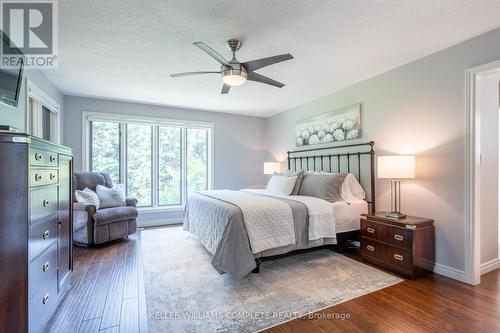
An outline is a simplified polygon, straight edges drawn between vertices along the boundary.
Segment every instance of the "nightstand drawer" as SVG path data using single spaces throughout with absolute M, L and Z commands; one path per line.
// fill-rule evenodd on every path
M 373 222 L 369 220 L 361 220 L 361 234 L 366 237 L 392 244 L 406 249 L 412 249 L 412 234 L 411 230 L 391 226 L 381 223 Z
M 410 251 L 405 250 L 395 247 L 378 242 L 365 237 L 363 237 L 361 245 L 362 247 L 362 254 L 367 257 L 371 257 L 376 259 L 387 264 L 398 267 L 404 270 L 410 270 L 412 267 L 412 256 Z

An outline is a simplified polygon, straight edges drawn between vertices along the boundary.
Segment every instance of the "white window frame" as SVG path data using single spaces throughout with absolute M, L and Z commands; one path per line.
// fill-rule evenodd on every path
M 107 121 L 119 123 L 120 129 L 120 148 L 124 150 L 120 155 L 120 182 L 124 183 L 126 188 L 127 176 L 126 164 L 127 160 L 126 143 L 126 124 L 140 124 L 152 126 L 152 184 L 151 188 L 152 192 L 152 207 L 139 207 L 140 212 L 156 212 L 175 211 L 182 210 L 186 202 L 186 189 L 187 164 L 183 162 L 187 153 L 186 141 L 187 129 L 197 128 L 202 129 L 209 129 L 207 160 L 208 164 L 207 177 L 207 185 L 208 189 L 213 189 L 214 161 L 214 124 L 210 122 L 203 122 L 165 118 L 144 116 L 137 116 L 114 113 L 109 113 L 90 111 L 82 111 L 82 170 L 86 171 L 90 171 L 91 158 L 90 153 L 91 146 L 90 141 L 90 125 L 92 121 Z M 158 126 L 180 127 L 182 136 L 181 145 L 181 205 L 158 206 L 154 206 L 158 200 L 158 164 L 159 160 L 154 146 L 158 144 Z
M 60 114 L 61 112 L 61 108 L 59 104 L 29 79 L 27 79 L 26 90 L 26 132 L 34 136 L 41 137 L 43 132 L 42 125 L 42 106 L 44 106 L 51 112 L 50 123 L 50 141 L 57 144 L 61 144 L 61 134 L 60 136 L 61 120 Z M 32 109 L 36 107 L 36 111 Z

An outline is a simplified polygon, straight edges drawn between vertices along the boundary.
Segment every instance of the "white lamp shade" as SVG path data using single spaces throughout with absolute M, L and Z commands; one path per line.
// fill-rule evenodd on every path
M 264 174 L 270 174 L 279 173 L 281 168 L 279 162 L 264 162 Z
M 408 178 L 415 178 L 415 156 L 410 156 L 399 155 L 395 156 L 382 156 L 378 157 L 377 170 L 378 178 L 403 179 Z

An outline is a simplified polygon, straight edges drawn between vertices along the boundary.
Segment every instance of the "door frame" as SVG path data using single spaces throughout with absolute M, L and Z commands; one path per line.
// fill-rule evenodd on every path
M 465 228 L 465 282 L 475 285 L 479 284 L 481 280 L 480 237 L 480 178 L 480 165 L 481 153 L 480 149 L 481 121 L 481 110 L 478 97 L 481 88 L 478 79 L 481 75 L 495 70 L 500 69 L 500 60 L 466 69 L 466 177 Z

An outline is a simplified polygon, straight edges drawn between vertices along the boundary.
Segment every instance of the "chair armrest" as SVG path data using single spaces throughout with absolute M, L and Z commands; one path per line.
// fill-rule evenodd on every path
M 126 206 L 138 207 L 137 206 L 138 200 L 134 197 L 127 197 L 126 200 Z
M 73 204 L 73 209 L 76 211 L 87 211 L 91 217 L 96 211 L 96 207 L 92 204 L 90 203 L 76 202 L 74 203 Z

